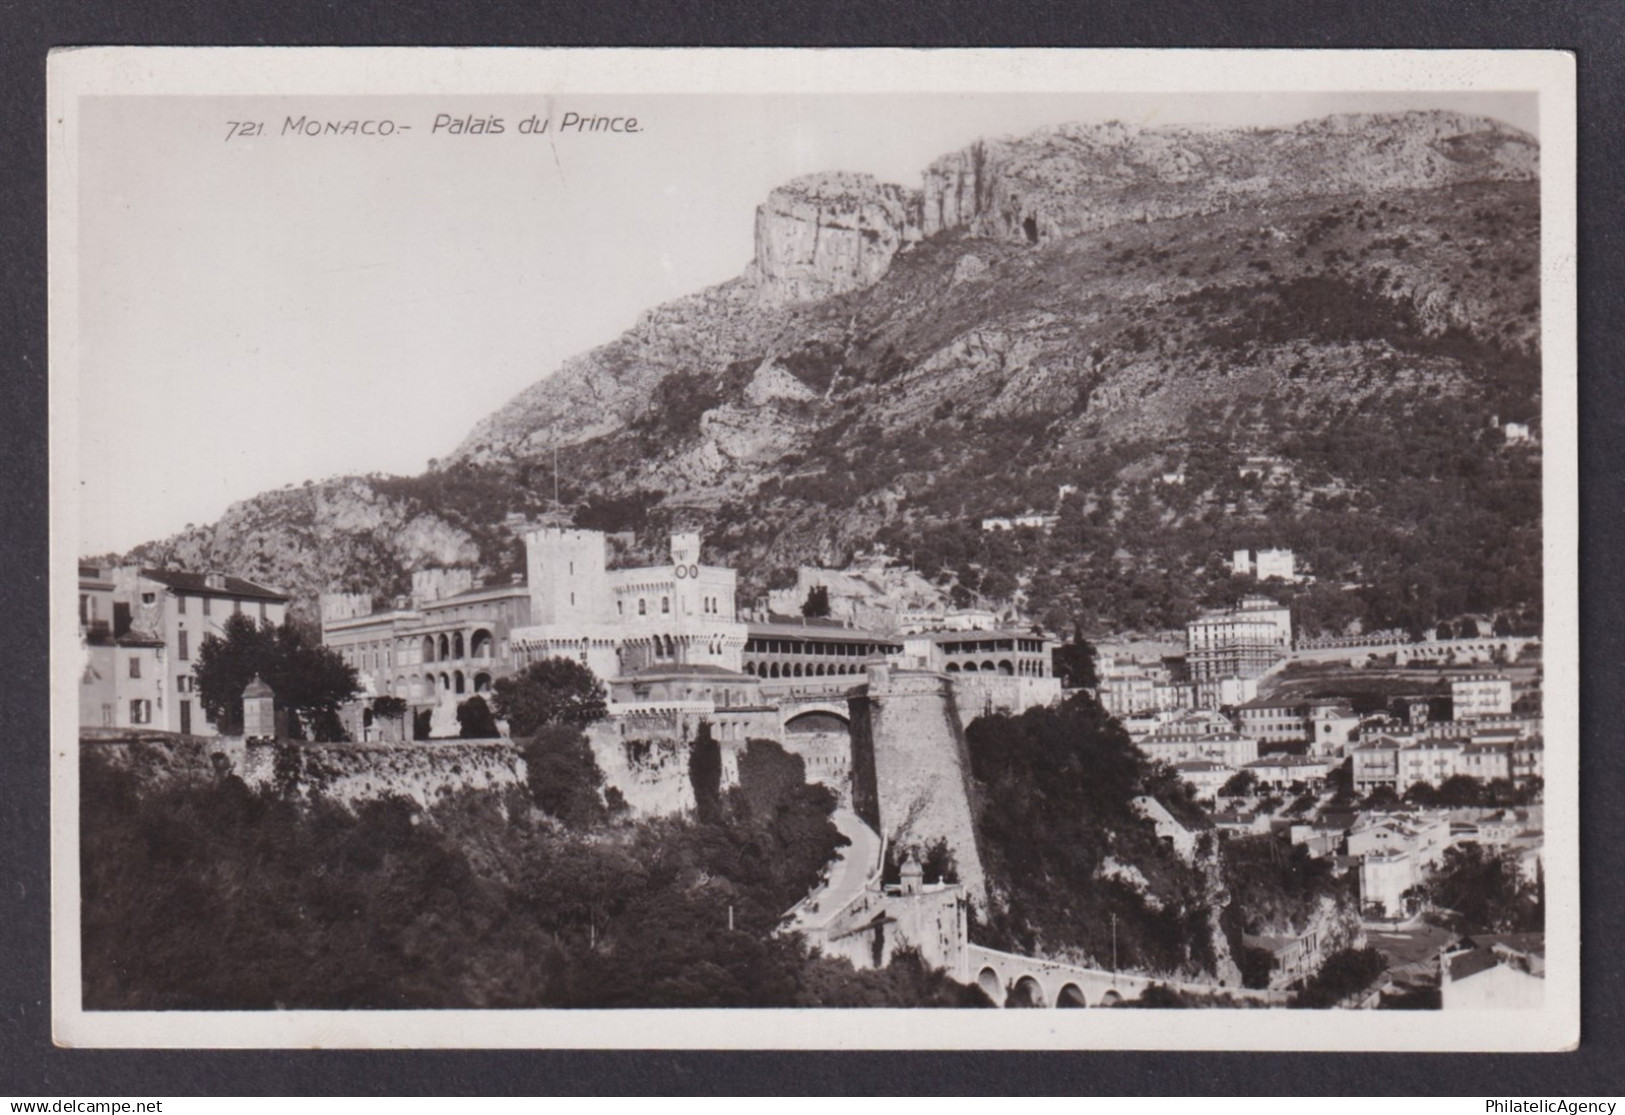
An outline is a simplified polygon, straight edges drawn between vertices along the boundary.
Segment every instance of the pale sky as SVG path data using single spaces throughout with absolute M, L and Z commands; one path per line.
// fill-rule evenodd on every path
M 1536 100 L 1530 93 L 1304 94 L 641 96 L 559 98 L 553 112 L 637 116 L 637 135 L 521 136 L 518 122 L 550 113 L 546 97 L 234 98 L 125 96 L 82 103 L 80 183 L 80 311 L 81 555 L 119 550 L 219 516 L 230 503 L 268 489 L 344 473 L 415 473 L 456 448 L 473 424 L 576 353 L 613 339 L 649 307 L 737 275 L 751 259 L 754 210 L 774 186 L 811 171 L 854 170 L 913 187 L 929 162 L 982 136 L 1017 135 L 1066 121 L 1283 125 L 1334 112 L 1445 108 L 1483 114 L 1536 134 Z M 393 120 L 412 129 L 387 138 L 280 135 L 286 118 Z M 502 136 L 431 135 L 436 113 L 503 117 Z M 264 121 L 263 137 L 225 140 L 231 120 Z

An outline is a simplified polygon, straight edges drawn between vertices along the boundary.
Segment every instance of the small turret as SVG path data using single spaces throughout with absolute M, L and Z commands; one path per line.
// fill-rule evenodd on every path
M 242 713 L 243 735 L 247 738 L 275 738 L 277 734 L 275 711 L 274 691 L 257 673 L 242 693 Z
M 906 894 L 919 894 L 923 887 L 923 867 L 910 851 L 900 868 L 901 893 Z

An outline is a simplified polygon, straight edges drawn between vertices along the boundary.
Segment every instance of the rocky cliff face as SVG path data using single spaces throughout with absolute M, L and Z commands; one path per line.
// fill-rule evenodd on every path
M 803 177 L 773 191 L 756 213 L 754 273 L 762 299 L 769 304 L 808 301 L 867 287 L 880 279 L 901 247 L 920 238 L 919 195 L 865 175 L 834 173 Z
M 1451 113 L 1412 113 L 1396 116 L 1344 115 L 1308 122 L 1287 130 L 1143 129 L 1115 122 L 1099 125 L 1067 125 L 1020 139 L 985 141 L 937 160 L 924 173 L 921 209 L 925 235 L 962 228 L 976 235 L 1038 244 L 1132 221 L 1158 221 L 1220 211 L 1249 202 L 1376 191 L 1434 188 L 1465 181 L 1528 179 L 1537 172 L 1538 149 L 1527 135 L 1492 121 Z
M 315 620 L 314 597 L 325 590 L 354 587 L 385 595 L 405 591 L 411 571 L 438 566 L 478 565 L 481 549 L 466 530 L 376 489 L 368 479 L 344 478 L 270 492 L 232 505 L 218 522 L 187 530 L 167 540 L 140 547 L 134 555 L 144 563 L 188 569 L 227 569 L 267 584 L 288 589 L 297 595 L 296 614 Z
M 674 369 L 722 368 L 782 348 L 799 331 L 784 307 L 803 308 L 873 286 L 888 274 L 897 259 L 925 238 L 954 233 L 1018 244 L 1050 244 L 1125 225 L 1149 225 L 1204 215 L 1249 214 L 1242 227 L 1257 227 L 1251 218 L 1281 204 L 1308 198 L 1447 188 L 1469 182 L 1532 180 L 1538 174 L 1538 147 L 1527 135 L 1492 120 L 1433 111 L 1386 116 L 1340 115 L 1282 130 L 1139 128 L 1118 123 L 1064 126 L 1022 138 L 983 141 L 939 159 L 924 170 L 919 192 L 850 173 L 805 176 L 773 191 L 756 213 L 754 260 L 742 278 L 649 311 L 622 338 L 567 363 L 479 424 L 458 450 L 457 460 L 490 461 L 604 436 L 639 415 L 655 385 Z M 1441 328 L 1485 311 L 1429 284 L 1430 276 L 1400 271 L 1399 283 Z M 959 260 L 950 286 L 988 282 L 986 253 L 968 253 Z

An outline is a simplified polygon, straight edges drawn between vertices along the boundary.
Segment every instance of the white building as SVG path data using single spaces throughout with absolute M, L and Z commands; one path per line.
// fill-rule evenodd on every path
M 1298 579 L 1295 568 L 1295 555 L 1291 549 L 1265 549 L 1257 552 L 1255 567 L 1255 575 L 1258 580 L 1278 579 L 1295 583 Z
M 1290 609 L 1262 596 L 1250 596 L 1230 611 L 1208 613 L 1187 624 L 1187 660 L 1198 706 L 1209 707 L 1237 704 L 1256 696 L 1256 684 L 1249 686 L 1287 655 L 1293 643 Z M 1221 683 L 1233 679 L 1238 683 L 1227 688 Z
M 161 644 L 166 671 L 151 688 L 151 728 L 196 735 L 216 735 L 219 731 L 205 715 L 197 696 L 193 663 L 205 638 L 224 636 L 224 623 L 234 615 L 244 615 L 257 624 L 265 621 L 278 626 L 285 622 L 288 596 L 266 586 L 224 573 L 121 567 L 112 576 L 119 625 L 128 622 L 130 632 Z
M 1299 580 L 1295 567 L 1295 555 L 1293 550 L 1281 548 L 1256 550 L 1256 557 L 1253 551 L 1242 549 L 1235 550 L 1232 557 L 1232 570 L 1235 575 L 1252 577 L 1261 581 L 1276 579 L 1294 583 Z
M 1544 942 L 1542 933 L 1477 935 L 1463 939 L 1457 947 L 1440 954 L 1441 1007 L 1446 1010 L 1473 1010 L 1538 1009 L 1544 1004 Z
M 1314 788 L 1325 782 L 1329 768 L 1325 761 L 1304 756 L 1286 755 L 1273 755 L 1244 764 L 1244 769 L 1252 773 L 1261 787 L 1276 790 L 1286 790 L 1298 783 L 1302 783 L 1307 787 Z
M 81 663 L 79 699 L 81 727 L 130 728 L 163 727 L 159 720 L 167 672 L 167 647 L 160 637 L 128 630 L 128 611 L 120 611 L 115 596 L 115 583 L 97 566 L 79 566 L 79 620 Z
M 1204 760 L 1233 768 L 1240 768 L 1258 759 L 1258 740 L 1228 730 L 1193 732 L 1180 731 L 1177 722 L 1159 728 L 1138 742 L 1137 747 L 1151 760 L 1171 765 L 1189 761 Z
M 1419 881 L 1415 857 L 1407 851 L 1401 850 L 1369 853 L 1360 859 L 1358 875 L 1362 913 L 1372 918 L 1399 919 L 1409 916 L 1415 909 L 1415 896 L 1409 894 Z
M 700 564 L 701 535 L 676 532 L 671 537 L 669 565 L 609 570 L 604 534 L 598 531 L 545 527 L 526 533 L 531 625 L 510 632 L 515 655 L 522 663 L 563 656 L 581 661 L 604 681 L 654 665 L 709 665 L 740 673 L 748 628 L 736 619 L 736 572 L 730 568 Z
M 1322 703 L 1312 706 L 1309 718 L 1311 731 L 1310 748 L 1311 754 L 1324 757 L 1342 756 L 1359 738 L 1359 730 L 1362 719 L 1349 705 L 1339 703 L 1331 704 Z
M 1511 713 L 1513 698 L 1512 682 L 1506 675 L 1475 673 L 1457 675 L 1450 677 L 1453 717 L 1456 721 L 1488 716 L 1505 716 Z
M 1191 785 L 1198 799 L 1211 800 L 1215 798 L 1223 786 L 1237 773 L 1235 768 L 1214 761 L 1197 759 L 1172 763 L 1172 769 L 1182 780 Z

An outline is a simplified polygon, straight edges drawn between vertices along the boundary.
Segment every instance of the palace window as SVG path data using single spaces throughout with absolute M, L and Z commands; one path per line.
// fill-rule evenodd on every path
M 644 598 L 639 598 L 638 603 L 638 615 L 643 616 L 647 614 L 646 607 L 646 602 Z
M 175 598 L 177 610 L 180 614 L 184 615 L 187 610 L 187 597 L 181 593 L 176 593 Z
M 202 599 L 202 609 L 204 617 L 212 615 L 212 598 L 205 595 Z
M 137 656 L 129 658 L 129 676 L 132 678 L 141 678 L 140 660 Z
M 178 647 L 177 654 L 179 659 L 184 660 L 189 660 L 189 633 L 184 630 L 178 631 Z
M 146 699 L 132 699 L 130 705 L 130 720 L 132 724 L 147 724 L 151 722 L 151 702 Z
M 670 614 L 670 602 L 669 597 L 662 597 L 661 602 L 661 608 L 662 614 Z

